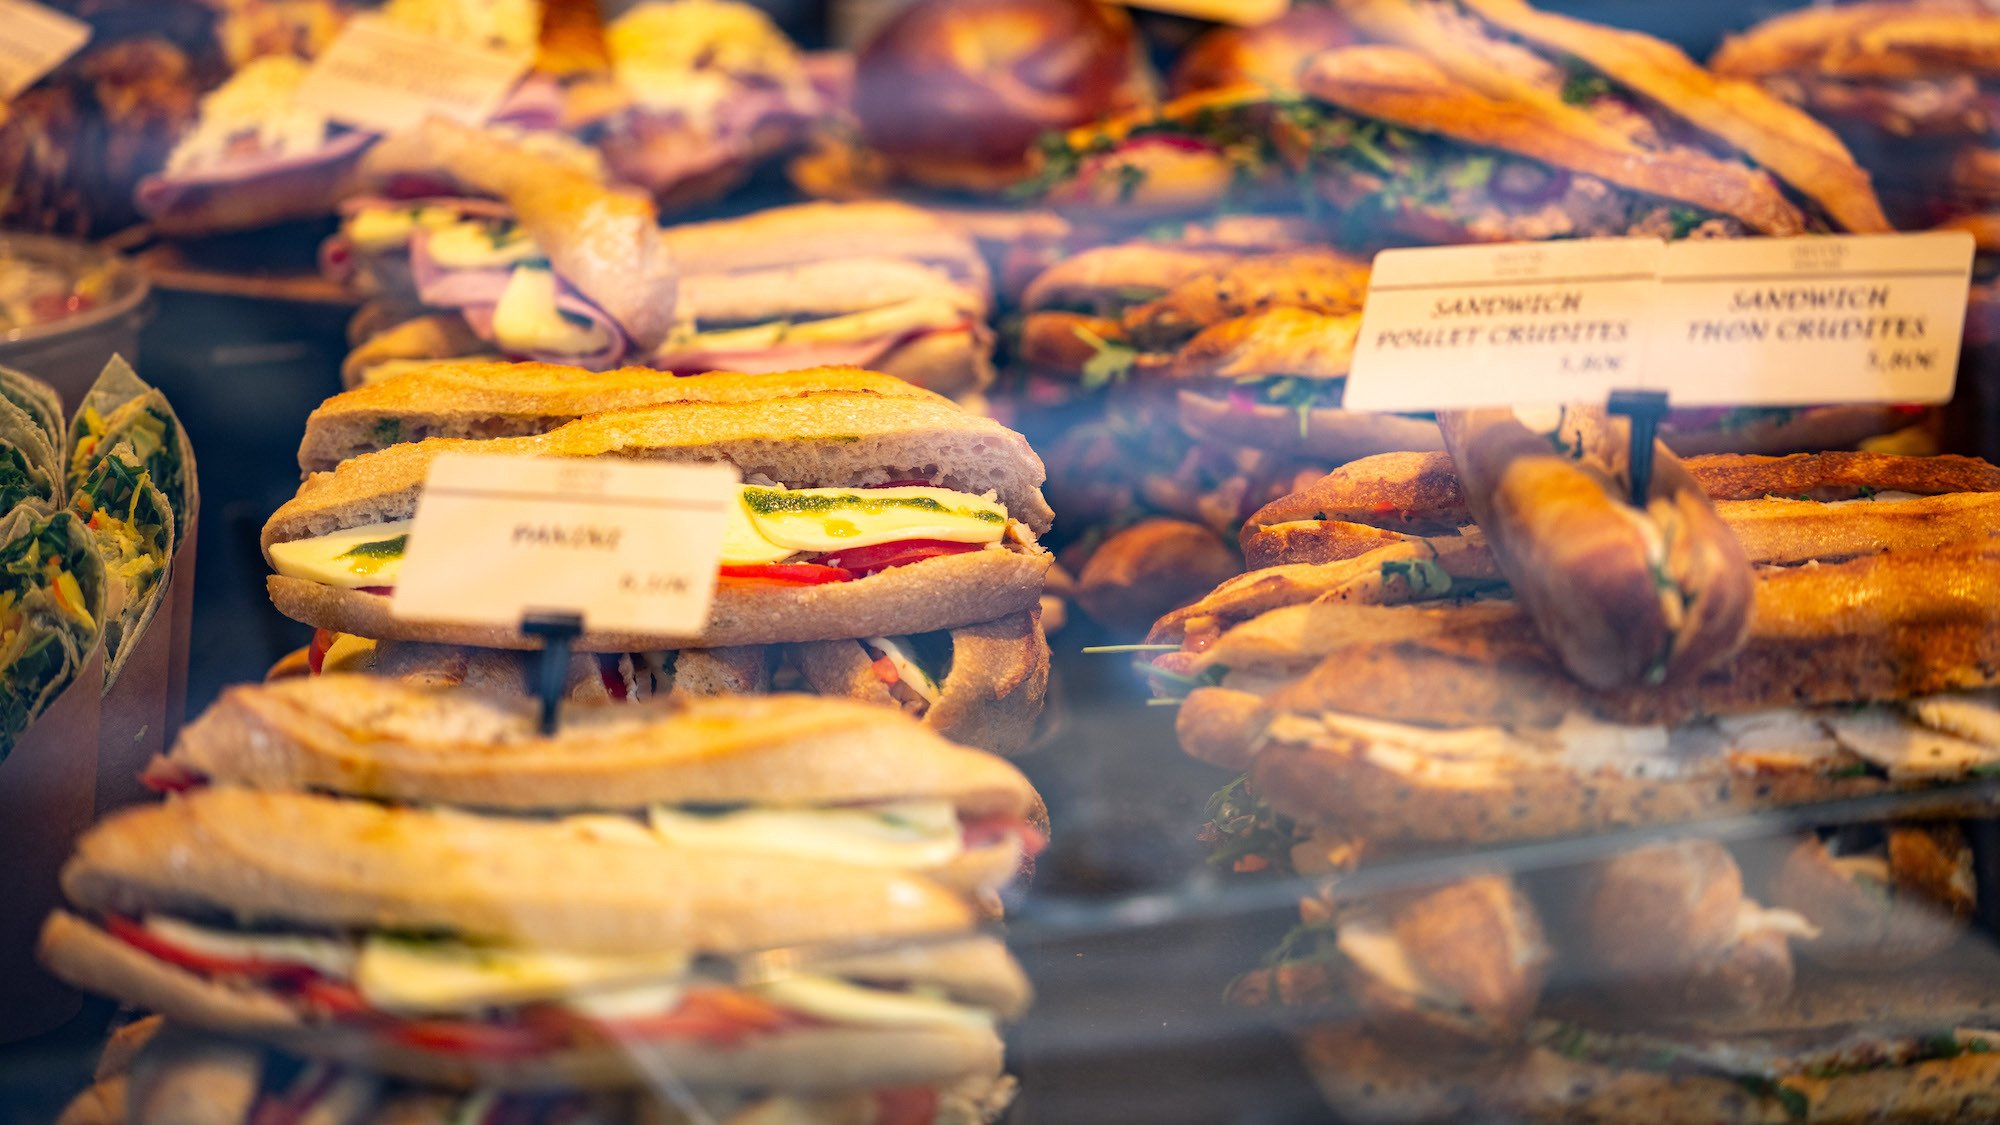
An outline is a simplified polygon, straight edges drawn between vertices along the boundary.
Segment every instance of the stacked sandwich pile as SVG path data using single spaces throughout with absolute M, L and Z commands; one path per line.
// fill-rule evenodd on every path
M 360 187 L 354 178 L 363 157 L 385 137 L 293 100 L 312 64 L 361 10 L 403 32 L 516 57 L 530 66 L 493 113 L 486 130 L 588 162 L 596 175 L 630 185 L 671 211 L 715 200 L 797 146 L 814 123 L 834 116 L 847 101 L 851 64 L 841 56 L 807 56 L 756 6 L 731 0 L 663 0 L 632 5 L 606 25 L 593 4 L 567 0 L 399 0 L 375 6 L 340 0 L 235 0 L 228 4 L 67 0 L 57 5 L 94 24 L 91 48 L 0 111 L 0 181 L 11 185 L 4 211 L 11 225 L 105 234 L 143 216 L 161 234 L 185 239 L 321 218 Z
M 743 473 L 742 502 L 727 535 L 711 621 L 697 637 L 585 633 L 572 675 L 574 697 L 642 700 L 655 695 L 763 692 L 786 686 L 904 709 L 955 741 L 1009 753 L 1026 747 L 1042 709 L 1050 654 L 1039 623 L 1042 582 L 1052 560 L 1036 539 L 1053 518 L 1041 495 L 1043 465 L 1020 436 L 931 393 L 877 373 L 833 367 L 765 375 L 721 373 L 679 377 L 645 368 L 595 373 L 543 364 L 472 363 L 428 364 L 328 399 L 309 419 L 299 461 L 310 478 L 264 529 L 271 598 L 282 612 L 322 631 L 308 662 L 313 671 L 364 663 L 385 674 L 526 688 L 525 654 L 503 651 L 533 644 L 508 630 L 416 624 L 390 617 L 388 606 L 427 469 L 438 451 L 732 463 Z
M 1243 536 L 1253 569 L 1156 624 L 1155 680 L 1181 699 L 1177 728 L 1188 753 L 1243 774 L 1212 801 L 1209 834 L 1232 867 L 1329 877 L 1303 905 L 1304 928 L 1244 987 L 1246 998 L 1324 1005 L 1308 1057 L 1330 1095 L 1357 1114 L 1418 1120 L 1474 1112 L 1555 1119 L 1581 1099 L 1605 1119 L 1782 1120 L 1807 1107 L 1815 1121 L 1862 1119 L 1873 1097 L 1916 1118 L 1964 1103 L 1991 1113 L 1995 1076 L 1982 1058 L 1992 1025 L 1991 965 L 1974 966 L 1982 986 L 1937 1005 L 1951 980 L 1887 989 L 1881 979 L 1793 988 L 1792 943 L 1828 972 L 1910 966 L 1948 946 L 1972 904 L 1971 856 L 1950 820 L 1990 808 L 1990 796 L 1939 794 L 1913 823 L 1860 824 L 1733 857 L 1714 841 L 1692 839 L 1571 869 L 1510 874 L 1489 864 L 1450 884 L 1350 895 L 1340 880 L 1412 857 L 1790 808 L 1802 822 L 1829 800 L 1944 789 L 1976 780 L 2000 763 L 1993 598 L 2000 569 L 1993 538 L 2000 472 L 1980 460 L 1855 454 L 1662 458 L 1643 509 L 1627 505 L 1619 431 L 1594 410 L 1569 409 L 1546 434 L 1496 411 L 1442 417 L 1449 453 L 1391 454 L 1355 462 L 1252 516 Z
M 1079 604 L 1111 624 L 1135 627 L 1233 566 L 1227 544 L 1245 516 L 1315 473 L 1370 454 L 1443 448 L 1430 418 L 1351 415 L 1339 407 L 1367 285 L 1367 255 L 1386 246 L 1617 236 L 1691 238 L 1889 230 L 1869 177 L 1826 126 L 1749 82 L 1713 75 L 1664 42 L 1499 0 L 1453 3 L 1372 0 L 1296 17 L 1298 40 L 1288 49 L 1230 33 L 1188 52 L 1189 75 L 1170 101 L 1069 131 L 1039 150 L 1041 198 L 1072 221 L 1070 239 L 1098 246 L 1052 261 L 1025 287 L 1015 361 L 1031 401 L 1060 400 L 1047 450 L 1075 495 L 1058 496 L 1079 538 L 1063 561 L 1079 578 Z M 1921 412 L 1888 406 L 1678 411 L 1666 422 L 1667 443 L 1681 454 L 1842 449 L 1910 426 Z M 1259 77 L 1278 64 L 1290 69 L 1284 82 Z M 1246 209 L 1255 217 L 1211 218 Z
M 60 977 L 162 1016 L 141 1050 L 122 1045 L 69 1121 L 213 1121 L 801 1121 L 904 1123 L 992 1120 L 1011 1098 L 997 1025 L 1024 1010 L 1029 987 L 1001 942 L 976 929 L 1046 837 L 1041 801 L 1021 774 L 996 756 L 954 746 L 892 709 L 791 694 L 568 709 L 556 734 L 539 735 L 531 700 L 331 674 L 230 690 L 148 774 L 166 800 L 107 819 L 81 841 L 62 878 L 73 912 L 57 911 L 43 929 L 42 958 Z

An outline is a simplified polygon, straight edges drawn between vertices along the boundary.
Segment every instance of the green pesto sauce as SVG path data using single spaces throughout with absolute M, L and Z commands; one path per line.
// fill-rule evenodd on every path
M 401 557 L 405 553 L 408 535 L 404 534 L 387 539 L 361 543 L 342 553 L 338 558 L 377 561 Z
M 869 496 L 863 493 L 815 494 L 751 486 L 743 489 L 744 500 L 753 512 L 763 515 L 806 514 L 827 514 L 842 512 L 877 514 L 896 508 L 966 517 L 993 523 L 1005 523 L 1005 516 L 982 509 L 953 509 L 930 497 Z

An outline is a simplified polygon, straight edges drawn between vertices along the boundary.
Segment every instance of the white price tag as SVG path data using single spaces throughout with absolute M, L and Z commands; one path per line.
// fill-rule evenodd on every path
M 1255 26 L 1275 20 L 1288 10 L 1290 0 L 1120 0 L 1125 6 L 1244 26 Z
M 1418 412 L 1461 407 L 1527 405 L 1603 399 L 1611 390 L 1641 387 L 1647 304 L 1655 291 L 1663 243 L 1649 238 L 1443 247 L 1383 251 L 1376 258 L 1343 405 L 1356 410 Z
M 1861 402 L 1940 403 L 1952 396 L 1974 252 L 1973 238 L 1963 231 L 1917 234 L 1696 241 L 1673 244 L 1666 251 L 1652 321 L 1651 386 L 1669 391 L 1675 405 L 1794 405 Z
M 377 15 L 355 15 L 311 66 L 296 95 L 297 102 L 345 124 L 385 134 L 414 126 L 432 115 L 475 125 L 484 123 L 530 66 L 530 57 L 441 40 L 406 29 Z
M 579 612 L 590 630 L 693 637 L 707 625 L 730 507 L 737 502 L 739 475 L 732 466 L 717 464 L 658 464 L 607 459 L 570 459 L 452 453 L 433 463 L 415 513 L 391 608 L 400 619 L 474 625 L 518 626 L 528 612 Z
M 0 0 L 0 99 L 10 99 L 24 91 L 83 47 L 90 39 L 92 31 L 89 25 L 29 0 Z

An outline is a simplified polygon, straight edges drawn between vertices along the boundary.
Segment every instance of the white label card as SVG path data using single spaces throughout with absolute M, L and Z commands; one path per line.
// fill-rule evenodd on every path
M 1840 403 L 1940 403 L 1953 395 L 1974 247 L 1965 232 L 1906 234 L 1682 241 L 1592 240 L 1383 251 L 1376 259 L 1343 404 L 1352 410 L 1409 411 L 1601 401 L 1616 389 L 1665 391 L 1674 406 L 1793 406 Z
M 1460 407 L 1528 405 L 1603 399 L 1612 389 L 1640 387 L 1647 304 L 1654 294 L 1664 244 L 1650 238 L 1438 247 L 1385 251 L 1377 255 L 1343 403 L 1348 409 L 1417 412 Z
M 1694 241 L 1670 245 L 1663 263 L 1649 358 L 1652 386 L 1669 392 L 1676 406 L 1782 406 L 1828 403 L 1941 403 L 1952 397 L 1975 243 L 1965 231 L 1921 234 Z
M 532 63 L 529 57 L 445 41 L 414 32 L 373 14 L 355 15 L 310 68 L 297 93 L 296 101 L 333 119 L 358 128 L 387 133 L 412 127 L 435 115 L 474 125 L 485 122 Z
M 46 7 L 26 0 L 0 0 L 0 99 L 10 99 L 24 91 L 83 47 L 91 37 L 92 29 L 89 25 Z
M 547 458 L 450 453 L 434 461 L 416 510 L 391 606 L 394 616 L 409 620 L 517 627 L 528 612 L 581 613 L 587 630 L 694 637 L 706 626 L 731 505 L 737 503 L 739 475 L 732 466 L 717 464 L 657 464 L 604 459 Z
M 1290 0 L 1120 0 L 1126 6 L 1218 22 L 1249 26 L 1267 23 L 1280 17 L 1288 10 Z

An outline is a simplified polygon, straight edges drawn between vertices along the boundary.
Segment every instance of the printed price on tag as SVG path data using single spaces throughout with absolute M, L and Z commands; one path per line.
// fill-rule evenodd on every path
M 730 510 L 738 501 L 736 469 L 720 464 L 686 465 L 453 453 L 440 456 L 432 466 L 416 510 L 391 608 L 395 616 L 408 620 L 517 627 L 527 613 L 561 611 L 581 614 L 586 630 L 692 637 L 706 626 Z
M 529 57 L 439 40 L 404 28 L 376 15 L 356 15 L 312 65 L 296 94 L 297 102 L 348 125 L 385 133 L 412 127 L 432 115 L 476 125 L 486 121 L 529 67 Z
M 83 47 L 92 35 L 90 25 L 28 0 L 0 0 L 0 99 L 10 99 L 24 91 Z
M 1646 338 L 1644 320 L 1665 245 L 1654 239 L 1631 239 L 1424 248 L 1384 251 L 1376 259 L 1343 403 L 1347 409 L 1412 412 L 1465 407 L 1527 405 L 1603 399 L 1612 389 L 1638 387 Z
M 1665 254 L 1652 319 L 1654 337 L 1648 358 L 1654 386 L 1669 391 L 1676 405 L 1798 405 L 1828 403 L 1940 403 L 1952 397 L 1975 242 L 1965 231 L 1916 234 L 1701 241 L 1673 244 Z

